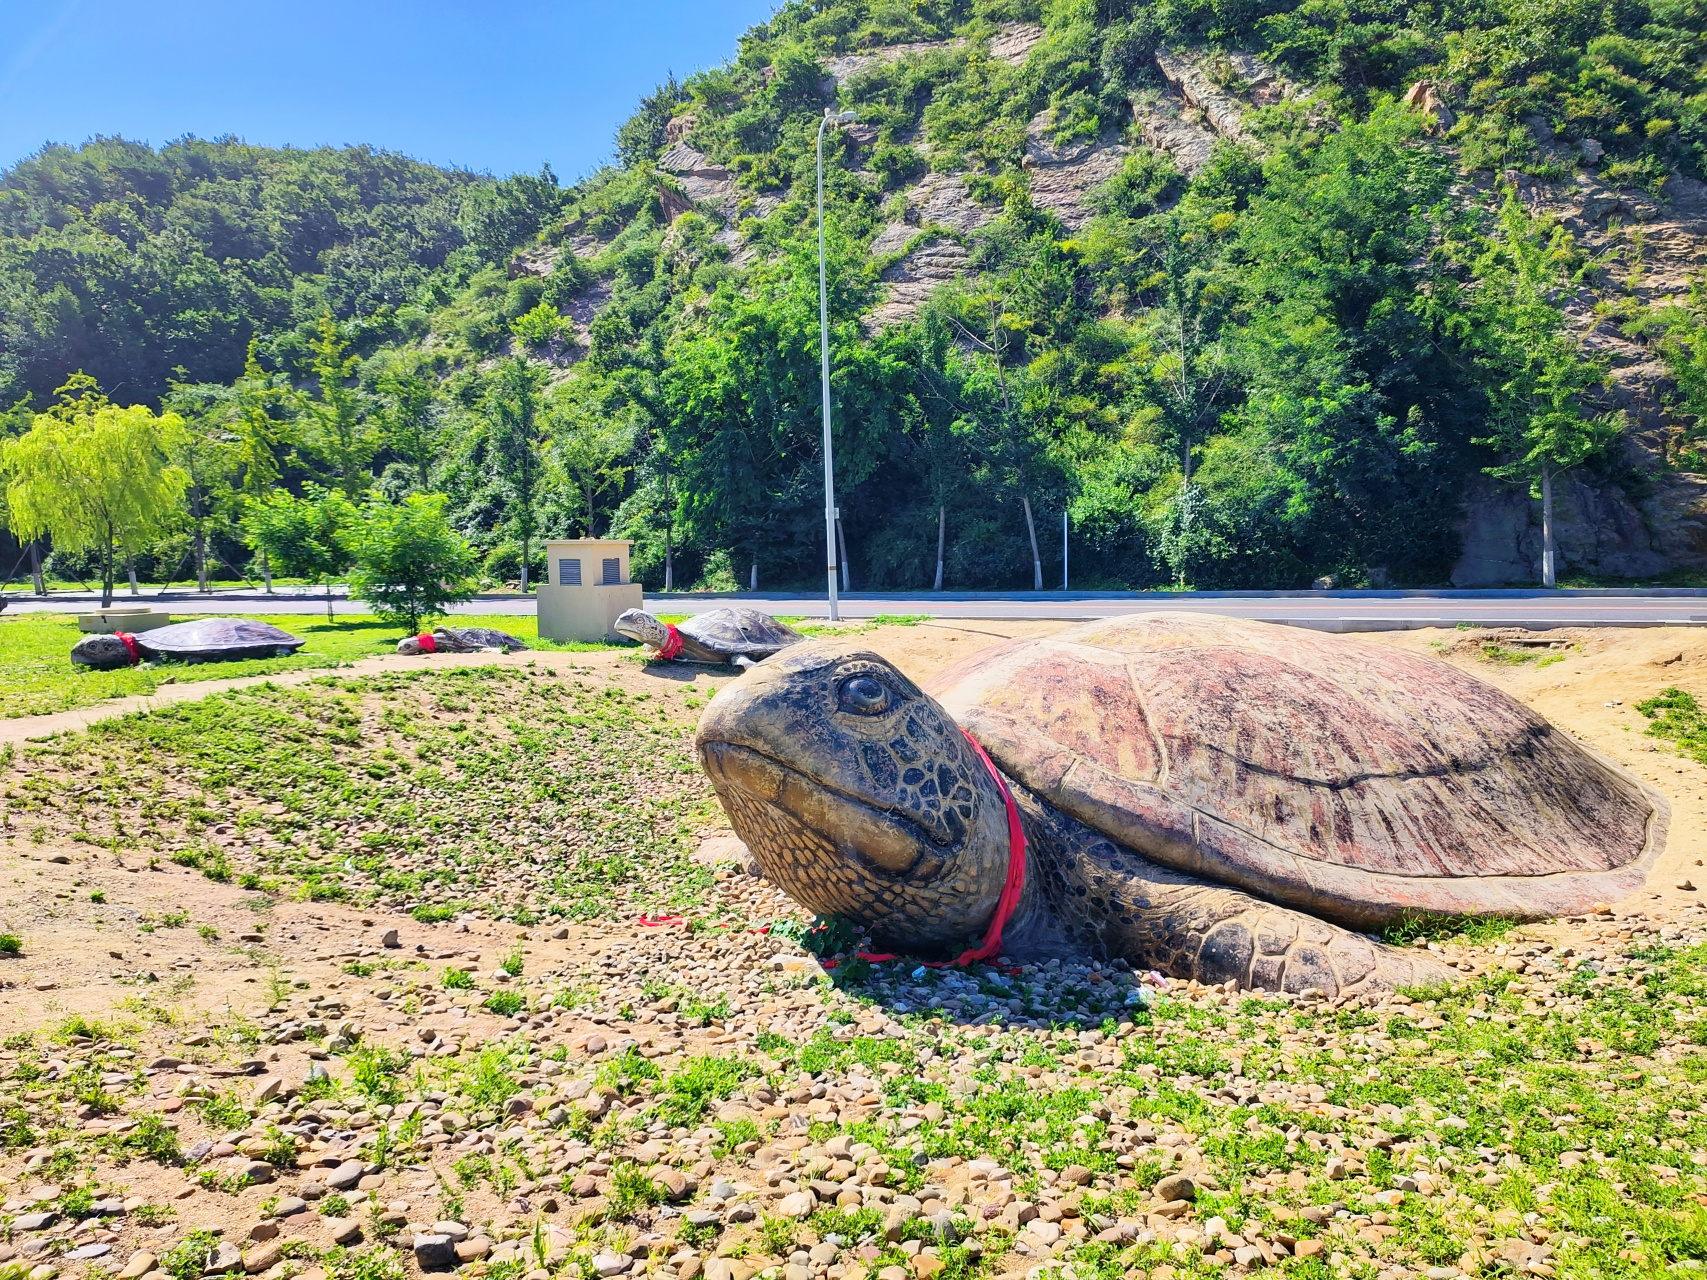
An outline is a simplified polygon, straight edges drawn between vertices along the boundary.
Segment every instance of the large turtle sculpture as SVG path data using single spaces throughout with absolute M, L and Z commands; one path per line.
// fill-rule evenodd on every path
M 462 653 L 495 650 L 507 653 L 512 651 L 527 650 L 529 646 L 517 637 L 493 628 L 438 626 L 432 632 L 404 638 L 397 643 L 397 652 L 409 655 L 440 652 Z
M 746 607 L 726 607 L 698 615 L 675 627 L 640 609 L 629 609 L 620 614 L 613 624 L 616 631 L 655 650 L 656 659 L 748 668 L 785 648 L 801 642 L 805 637 L 769 615 Z
M 276 626 L 251 619 L 214 617 L 174 624 L 133 635 L 122 632 L 90 635 L 77 642 L 69 655 L 74 663 L 100 670 L 116 669 L 143 661 L 173 660 L 193 663 L 289 656 L 306 642 Z
M 767 875 L 809 909 L 862 922 L 880 942 L 917 952 L 950 952 L 982 936 L 960 959 L 1075 952 L 1125 960 L 1183 978 L 1326 996 L 1359 995 L 1448 976 L 1446 967 L 1361 934 L 1408 912 L 1544 917 L 1579 912 L 1637 889 L 1664 844 L 1670 812 L 1664 797 L 1499 690 L 1440 662 L 1354 639 L 1211 616 L 1165 613 L 1087 623 L 1046 638 L 1011 641 L 970 656 L 919 688 L 885 660 L 846 641 L 807 642 L 718 693 L 698 725 L 697 751 L 728 817 Z

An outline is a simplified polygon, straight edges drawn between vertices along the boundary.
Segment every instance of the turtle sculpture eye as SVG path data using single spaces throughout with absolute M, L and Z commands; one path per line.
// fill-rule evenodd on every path
M 839 689 L 839 709 L 853 714 L 870 716 L 882 714 L 893 706 L 895 701 L 894 695 L 886 684 L 872 676 L 860 675 L 844 681 Z

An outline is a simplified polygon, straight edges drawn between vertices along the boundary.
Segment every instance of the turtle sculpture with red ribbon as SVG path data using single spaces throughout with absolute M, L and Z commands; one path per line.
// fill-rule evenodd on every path
M 493 628 L 438 626 L 431 632 L 403 638 L 396 644 L 397 652 L 407 655 L 430 654 L 441 652 L 460 653 L 495 651 L 504 653 L 527 650 L 529 646 L 522 639 Z
M 862 925 L 881 948 L 958 963 L 1066 955 L 1119 959 L 1180 978 L 1331 997 L 1369 994 L 1458 976 L 1434 959 L 1381 944 L 1371 934 L 1408 912 L 1538 918 L 1581 912 L 1639 889 L 1665 842 L 1670 810 L 1658 792 L 1499 690 L 1439 661 L 1357 639 L 1217 617 L 1167 612 L 1086 623 L 1052 636 L 1001 643 L 940 672 L 922 690 L 886 660 L 848 640 L 808 641 L 774 657 L 716 696 L 699 722 L 696 749 L 727 816 L 767 876 L 811 911 Z
M 654 659 L 747 668 L 804 639 L 800 633 L 761 611 L 743 607 L 720 608 L 693 617 L 678 625 L 669 624 L 640 609 L 629 609 L 620 614 L 613 624 L 617 632 L 652 648 Z
M 197 663 L 292 656 L 306 641 L 273 625 L 253 619 L 216 617 L 196 619 L 136 634 L 123 633 L 87 635 L 73 646 L 70 656 L 74 664 L 99 670 L 116 669 L 145 662 L 174 661 Z

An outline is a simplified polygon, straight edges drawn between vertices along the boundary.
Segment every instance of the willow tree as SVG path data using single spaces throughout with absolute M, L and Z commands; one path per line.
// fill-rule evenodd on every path
M 189 476 L 170 461 L 169 453 L 186 428 L 178 414 L 156 415 L 145 406 L 119 407 L 92 399 L 85 410 L 62 415 L 51 412 L 36 415 L 29 431 L 0 445 L 0 473 L 5 479 L 5 497 L 10 526 L 22 542 L 47 535 L 63 551 L 94 550 L 100 555 L 103 609 L 112 604 L 116 563 L 157 539 L 179 514 Z

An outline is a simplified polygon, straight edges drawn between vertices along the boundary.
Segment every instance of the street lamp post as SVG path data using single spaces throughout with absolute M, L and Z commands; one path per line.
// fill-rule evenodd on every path
M 830 373 L 823 192 L 823 150 L 824 130 L 828 123 L 852 121 L 856 114 L 850 111 L 837 113 L 827 109 L 817 134 L 817 195 L 821 340 L 822 425 L 823 431 L 824 487 L 829 619 L 839 622 L 838 583 L 838 562 L 836 528 L 838 513 L 835 503 L 831 422 Z

